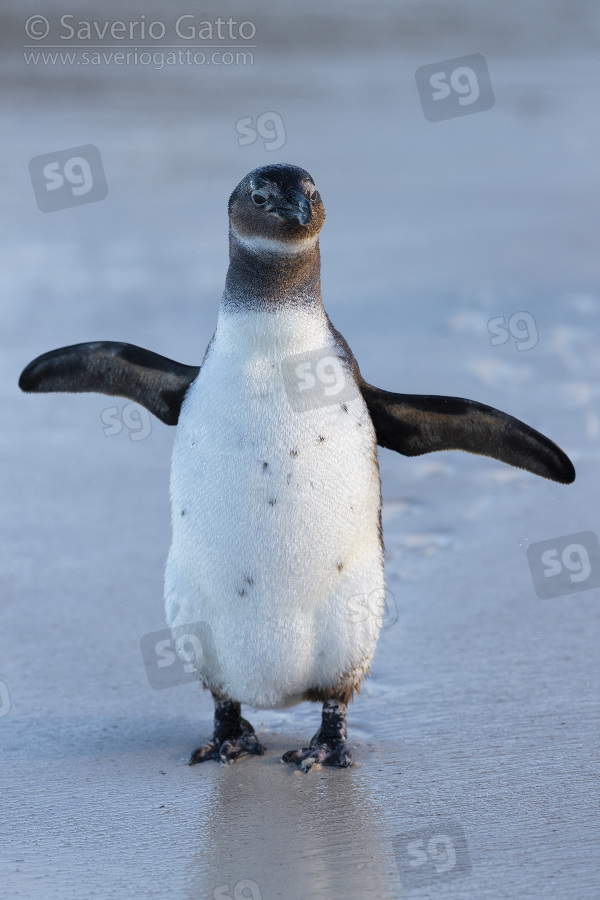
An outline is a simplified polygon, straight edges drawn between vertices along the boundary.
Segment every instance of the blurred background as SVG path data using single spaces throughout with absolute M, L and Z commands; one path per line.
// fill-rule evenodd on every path
M 263 0 L 251 2 L 40 3 L 37 7 L 4 0 L 0 14 L 3 206 L 1 256 L 2 528 L 0 674 L 3 821 L 0 866 L 8 897 L 41 897 L 398 897 L 596 897 L 590 789 L 597 738 L 597 588 L 543 602 L 535 593 L 525 551 L 530 544 L 598 528 L 600 265 L 598 247 L 600 160 L 600 10 L 593 0 L 376 0 L 372 3 L 305 0 L 301 8 Z M 184 766 L 189 751 L 211 732 L 212 702 L 193 685 L 152 692 L 143 667 L 139 639 L 163 627 L 162 578 L 169 541 L 168 478 L 174 430 L 148 418 L 138 432 L 118 399 L 92 395 L 23 396 L 16 387 L 20 371 L 33 357 L 55 347 L 97 339 L 128 341 L 188 364 L 199 364 L 214 329 L 227 266 L 227 197 L 248 170 L 274 162 L 294 163 L 311 172 L 328 212 L 321 239 L 323 297 L 329 317 L 349 341 L 367 381 L 389 390 L 464 396 L 499 407 L 546 433 L 569 453 L 579 474 L 573 487 L 561 487 L 486 459 L 451 452 L 409 460 L 381 450 L 388 582 L 399 618 L 383 631 L 370 680 L 350 710 L 349 728 L 357 765 L 349 772 L 323 771 L 304 778 L 277 763 L 281 753 L 308 740 L 318 723 L 316 707 L 249 715 L 270 753 L 230 768 Z M 445 879 L 430 860 L 414 882 L 402 881 L 402 835 L 428 834 L 432 823 L 466 849 Z M 414 77 L 423 65 L 445 74 L 447 118 L 433 122 L 425 115 L 438 101 Z M 452 75 L 462 57 L 486 66 L 492 93 L 471 102 L 469 77 Z

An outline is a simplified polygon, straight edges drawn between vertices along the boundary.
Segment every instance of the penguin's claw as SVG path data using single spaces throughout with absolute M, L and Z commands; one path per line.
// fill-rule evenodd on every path
M 225 741 L 220 748 L 219 757 L 221 761 L 226 764 L 230 764 L 239 758 L 248 755 L 263 755 L 266 749 L 258 740 L 254 733 L 244 733 L 237 739 Z
M 214 739 L 194 750 L 191 755 L 188 764 L 190 766 L 195 765 L 210 759 L 219 761 L 220 757 L 220 743 Z
M 192 766 L 208 760 L 220 761 L 225 764 L 231 764 L 241 757 L 249 755 L 263 755 L 266 749 L 258 740 L 254 733 L 244 732 L 238 737 L 220 742 L 214 738 L 192 752 L 188 765 Z
M 295 751 L 288 751 L 282 756 L 282 761 L 295 763 L 302 771 L 307 772 L 316 764 L 335 767 L 348 767 L 352 765 L 352 754 L 346 742 L 342 740 L 334 744 L 324 743 L 314 744 L 312 741 L 310 747 Z

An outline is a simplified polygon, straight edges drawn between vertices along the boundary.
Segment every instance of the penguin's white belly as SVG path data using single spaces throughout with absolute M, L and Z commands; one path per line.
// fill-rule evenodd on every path
M 307 690 L 326 689 L 345 681 L 357 682 L 370 665 L 381 623 L 374 614 L 356 615 L 365 597 L 384 589 L 382 549 L 379 537 L 380 486 L 373 427 L 362 397 L 334 403 L 297 413 L 289 403 L 281 367 L 282 359 L 323 346 L 332 340 L 323 325 L 317 328 L 297 313 L 241 313 L 225 318 L 221 315 L 215 338 L 198 377 L 187 394 L 181 412 L 174 449 L 171 482 L 173 539 L 166 570 L 166 607 L 168 626 L 199 625 L 210 646 L 199 667 L 204 682 L 233 699 L 260 708 L 284 707 L 300 701 Z

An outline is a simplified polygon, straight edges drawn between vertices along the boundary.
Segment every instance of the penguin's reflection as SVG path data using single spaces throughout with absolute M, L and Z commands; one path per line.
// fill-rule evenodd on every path
M 397 898 L 399 886 L 383 810 L 371 796 L 358 768 L 347 770 L 323 769 L 305 774 L 280 763 L 281 754 L 289 742 L 289 735 L 281 738 L 279 747 L 271 734 L 268 755 L 260 760 L 254 758 L 228 766 L 220 766 L 212 785 L 208 809 L 197 826 L 199 851 L 186 871 L 186 896 L 214 900 L 270 900 L 275 897 L 290 900 L 309 900 L 316 898 Z

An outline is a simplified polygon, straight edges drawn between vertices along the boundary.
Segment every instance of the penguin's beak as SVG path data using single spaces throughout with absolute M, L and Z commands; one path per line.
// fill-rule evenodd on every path
M 303 226 L 309 223 L 312 218 L 312 212 L 310 203 L 301 191 L 297 190 L 291 190 L 273 209 L 273 213 L 287 222 L 297 222 Z

